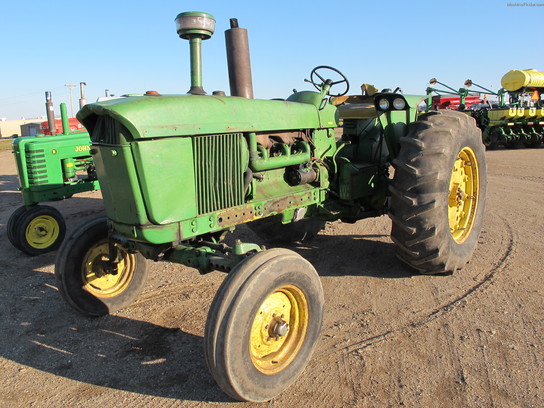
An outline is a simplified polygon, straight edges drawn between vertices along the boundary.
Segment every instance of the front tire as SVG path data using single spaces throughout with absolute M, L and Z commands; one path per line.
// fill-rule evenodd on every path
M 411 124 L 407 136 L 402 138 L 400 154 L 394 161 L 395 175 L 390 187 L 391 197 L 389 216 L 393 219 L 391 236 L 396 245 L 397 257 L 423 274 L 450 273 L 464 266 L 474 252 L 482 226 L 486 192 L 486 172 L 485 151 L 480 132 L 475 125 L 474 119 L 462 113 L 451 111 L 439 111 L 424 115 L 417 121 Z
M 49 206 L 37 205 L 23 212 L 21 207 L 14 212 L 12 223 L 8 228 L 8 239 L 10 234 L 12 235 L 14 246 L 28 255 L 33 256 L 43 254 L 55 250 L 59 248 L 64 238 L 66 230 L 65 220 L 58 210 Z
M 209 369 L 217 383 L 226 394 L 238 400 L 260 402 L 272 399 L 292 384 L 302 372 L 310 359 L 319 336 L 323 315 L 323 292 L 319 277 L 311 264 L 294 252 L 284 249 L 272 249 L 254 255 L 244 260 L 231 271 L 221 286 L 209 310 L 205 333 L 205 355 Z
M 7 235 L 8 239 L 12 245 L 16 248 L 20 250 L 20 246 L 16 238 L 18 223 L 19 218 L 27 211 L 27 207 L 23 205 L 18 208 L 13 212 L 8 220 L 7 227 L 6 226 L 7 231 Z
M 115 312 L 129 305 L 136 299 L 143 289 L 145 284 L 147 273 L 145 257 L 138 253 L 131 253 L 116 243 L 118 264 L 116 269 L 106 262 L 109 257 L 109 246 L 107 222 L 104 216 L 84 224 L 77 229 L 63 244 L 58 252 L 55 264 L 55 276 L 59 283 L 59 291 L 68 304 L 82 314 L 90 316 L 100 316 Z

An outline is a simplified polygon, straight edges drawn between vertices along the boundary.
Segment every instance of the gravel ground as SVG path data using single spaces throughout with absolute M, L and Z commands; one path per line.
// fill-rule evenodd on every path
M 542 308 L 544 275 L 542 271 L 544 222 L 540 215 L 544 206 L 544 148 L 488 151 L 488 200 L 484 227 L 476 253 L 466 268 L 451 276 L 419 276 L 394 258 L 394 247 L 389 237 L 390 221 L 385 217 L 360 221 L 355 224 L 331 223 L 310 245 L 293 247 L 317 268 L 325 290 L 325 317 L 318 348 L 304 373 L 288 391 L 262 406 L 295 407 L 535 407 L 544 407 L 544 313 Z M 59 295 L 54 277 L 54 253 L 29 258 L 13 248 L 5 236 L 8 217 L 21 203 L 14 163 L 10 151 L 0 151 L 0 272 L 0 407 L 107 407 L 130 406 L 153 407 L 204 407 L 255 406 L 232 401 L 216 386 L 204 363 L 203 336 L 207 311 L 224 274 L 216 272 L 201 276 L 195 270 L 174 264 L 149 262 L 150 278 L 143 294 L 133 305 L 114 315 L 93 319 L 80 316 L 67 305 Z M 69 232 L 81 222 L 103 213 L 99 191 L 52 204 L 65 214 Z M 241 238 L 258 240 L 244 227 L 236 232 Z

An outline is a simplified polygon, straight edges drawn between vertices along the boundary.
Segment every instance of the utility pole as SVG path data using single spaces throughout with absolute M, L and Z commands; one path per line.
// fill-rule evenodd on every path
M 72 84 L 65 84 L 64 86 L 68 87 L 70 92 L 70 101 L 71 113 L 71 117 L 74 117 L 73 101 L 72 96 L 72 88 L 76 86 Z

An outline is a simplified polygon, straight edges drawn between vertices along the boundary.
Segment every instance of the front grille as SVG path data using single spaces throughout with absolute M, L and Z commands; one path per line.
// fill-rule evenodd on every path
M 218 135 L 200 136 L 193 137 L 193 144 L 198 210 L 199 215 L 240 205 L 244 203 L 244 190 L 243 175 L 246 169 L 243 162 L 242 148 L 244 140 L 242 133 Z
M 48 184 L 48 176 L 46 162 L 45 153 L 43 149 L 37 149 L 33 150 L 27 151 L 26 156 L 26 163 L 28 179 L 29 185 L 33 185 Z

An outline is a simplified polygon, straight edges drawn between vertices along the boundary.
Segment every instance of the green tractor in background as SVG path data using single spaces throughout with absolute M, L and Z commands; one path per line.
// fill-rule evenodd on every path
M 91 134 L 91 151 L 108 216 L 84 224 L 67 237 L 57 254 L 55 272 L 60 292 L 69 305 L 86 316 L 101 316 L 131 305 L 141 291 L 146 279 L 146 260 L 177 262 L 205 273 L 214 270 L 228 272 L 211 305 L 205 327 L 205 355 L 208 366 L 218 385 L 232 398 L 256 402 L 270 400 L 292 384 L 308 363 L 317 341 L 322 323 L 324 296 L 319 277 L 313 266 L 294 251 L 280 248 L 269 249 L 236 240 L 229 246 L 224 238 L 240 224 L 246 224 L 265 239 L 298 241 L 318 232 L 327 221 L 355 222 L 361 219 L 389 214 L 392 220 L 392 236 L 399 259 L 424 274 L 452 273 L 466 264 L 475 249 L 482 225 L 486 192 L 486 165 L 481 133 L 470 116 L 454 111 L 431 112 L 418 116 L 417 106 L 423 98 L 391 92 L 348 95 L 349 80 L 338 70 L 324 65 L 312 69 L 309 81 L 317 90 L 295 92 L 284 100 L 253 100 L 247 33 L 233 18 L 226 35 L 231 97 L 220 91 L 205 96 L 201 73 L 201 43 L 213 35 L 216 21 L 207 13 L 189 12 L 176 16 L 177 34 L 191 43 L 191 88 L 188 95 L 162 95 L 156 92 L 83 106 L 77 116 Z M 341 136 L 336 135 L 342 120 Z
M 86 132 L 70 132 L 65 104 L 61 104 L 62 133 L 24 137 L 13 139 L 12 148 L 17 169 L 22 197 L 24 204 L 15 210 L 10 217 L 7 224 L 7 235 L 10 242 L 14 247 L 31 256 L 45 253 L 58 249 L 62 242 L 66 231 L 65 221 L 61 213 L 50 205 L 38 205 L 44 202 L 60 200 L 71 197 L 75 194 L 100 189 L 92 159 L 89 153 L 90 147 L 90 135 Z M 46 104 L 49 113 L 53 109 L 49 94 Z

